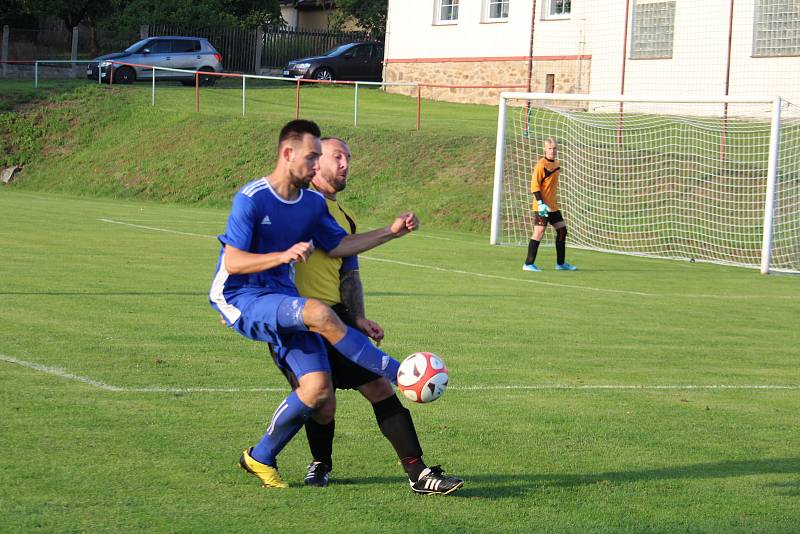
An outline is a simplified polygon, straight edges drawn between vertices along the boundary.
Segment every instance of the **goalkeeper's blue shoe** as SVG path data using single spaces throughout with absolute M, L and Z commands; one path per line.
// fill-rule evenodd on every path
M 555 266 L 555 270 L 560 270 L 573 271 L 577 270 L 577 267 L 566 262 L 562 264 L 556 264 Z
M 541 269 L 539 268 L 534 264 L 523 264 L 522 269 L 523 271 L 540 272 L 541 272 Z

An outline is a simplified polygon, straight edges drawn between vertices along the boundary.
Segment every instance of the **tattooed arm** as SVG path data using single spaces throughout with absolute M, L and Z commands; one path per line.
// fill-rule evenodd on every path
M 365 312 L 363 287 L 358 270 L 350 270 L 341 274 L 340 279 L 340 290 L 341 302 L 348 310 L 356 327 L 369 337 L 378 343 L 384 338 L 384 332 L 382 328 L 379 324 L 366 318 Z

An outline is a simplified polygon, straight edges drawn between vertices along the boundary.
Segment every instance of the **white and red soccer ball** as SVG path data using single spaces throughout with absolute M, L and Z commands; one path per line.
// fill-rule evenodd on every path
M 440 397 L 444 392 L 448 384 L 449 378 L 448 371 L 442 359 L 433 353 L 425 352 L 417 352 L 406 358 L 400 365 L 397 376 L 398 382 L 398 387 L 405 397 L 415 402 L 422 403 L 432 402 Z

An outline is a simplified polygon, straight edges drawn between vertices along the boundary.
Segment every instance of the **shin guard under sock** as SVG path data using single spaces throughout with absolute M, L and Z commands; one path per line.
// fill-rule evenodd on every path
M 422 460 L 423 454 L 410 412 L 402 404 L 395 394 L 372 405 L 379 428 L 392 445 L 401 461 L 404 469 L 412 481 L 416 481 L 423 470 L 427 467 Z
M 310 416 L 312 412 L 312 408 L 306 405 L 300 400 L 294 390 L 281 403 L 273 415 L 272 419 L 267 431 L 257 445 L 252 448 L 251 457 L 264 464 L 275 466 L 277 455 L 291 439 Z

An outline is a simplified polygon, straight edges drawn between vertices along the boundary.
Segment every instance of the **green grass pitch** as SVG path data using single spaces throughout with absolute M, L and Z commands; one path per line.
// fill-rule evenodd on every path
M 0 530 L 7 532 L 149 531 L 156 532 L 462 532 L 623 531 L 796 532 L 800 522 L 800 372 L 798 368 L 800 293 L 796 276 L 762 276 L 751 270 L 568 250 L 568 260 L 581 268 L 576 272 L 522 273 L 522 248 L 490 247 L 486 236 L 425 230 L 369 252 L 360 260 L 369 315 L 386 327 L 385 349 L 399 358 L 421 349 L 441 354 L 451 371 L 451 388 L 430 406 L 409 404 L 428 460 L 467 480 L 463 489 L 448 498 L 412 495 L 392 450 L 376 427 L 369 405 L 354 392 L 340 392 L 332 485 L 322 490 L 301 485 L 309 455 L 302 431 L 280 455 L 280 468 L 291 489 L 266 491 L 235 465 L 241 450 L 259 438 L 287 386 L 259 344 L 240 338 L 220 325 L 206 300 L 226 211 L 0 190 L 0 296 Z M 539 265 L 552 267 L 554 251 L 544 247 Z

